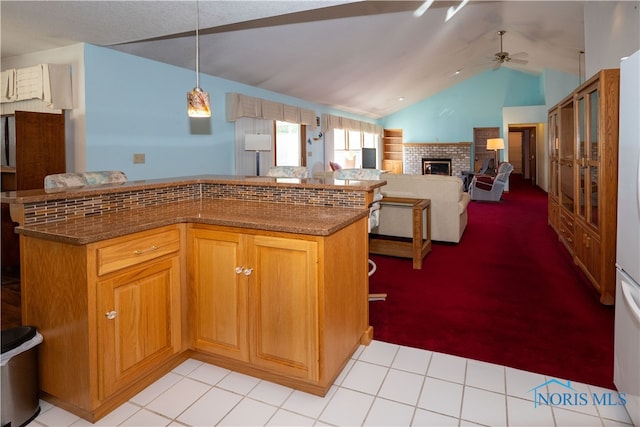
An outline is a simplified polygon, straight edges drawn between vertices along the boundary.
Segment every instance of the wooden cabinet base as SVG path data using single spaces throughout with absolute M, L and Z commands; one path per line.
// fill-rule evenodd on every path
M 183 362 L 189 357 L 188 353 L 182 353 L 174 356 L 146 376 L 127 387 L 123 388 L 109 397 L 103 400 L 100 405 L 90 409 L 79 407 L 72 404 L 66 399 L 61 399 L 40 390 L 40 398 L 58 407 L 76 415 L 90 422 L 95 423 L 126 402 L 168 373 Z
M 317 382 L 300 378 L 298 378 L 264 369 L 252 364 L 240 361 L 236 359 L 199 351 L 189 350 L 187 353 L 189 357 L 202 362 L 208 363 L 243 374 L 258 378 L 318 396 L 325 396 L 333 384 L 335 380 L 345 367 L 350 357 L 346 358 L 343 362 L 342 366 L 328 378 L 321 378 Z M 352 356 L 358 346 L 356 346 L 351 353 Z

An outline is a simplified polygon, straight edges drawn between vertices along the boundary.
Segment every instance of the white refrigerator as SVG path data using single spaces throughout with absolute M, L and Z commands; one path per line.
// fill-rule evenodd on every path
M 615 312 L 614 361 L 614 382 L 619 392 L 625 393 L 626 408 L 634 424 L 640 427 L 640 50 L 621 62 L 620 73 L 619 157 L 617 239 L 616 272 L 617 278 Z

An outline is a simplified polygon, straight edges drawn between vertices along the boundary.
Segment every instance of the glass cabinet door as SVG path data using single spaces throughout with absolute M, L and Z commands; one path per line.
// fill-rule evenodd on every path
M 577 214 L 587 223 L 597 228 L 599 224 L 599 184 L 600 166 L 599 162 L 600 156 L 598 115 L 599 103 L 599 92 L 597 86 L 592 86 L 578 95 L 577 110 L 578 130 L 578 152 L 579 178 Z
M 575 121 L 573 100 L 571 99 L 560 106 L 559 121 L 559 138 L 558 159 L 560 172 L 559 175 L 559 204 L 572 213 L 574 209 L 574 191 L 575 185 L 574 178 L 575 132 L 574 119 Z
M 579 98 L 577 103 L 578 129 L 578 165 L 579 170 L 578 175 L 578 180 L 579 184 L 578 189 L 578 197 L 577 214 L 581 217 L 586 218 L 586 196 L 587 198 L 585 187 L 588 179 L 586 166 L 584 161 L 587 149 L 585 140 L 586 136 L 585 117 L 585 107 L 586 101 L 584 97 Z
M 558 196 L 559 162 L 558 154 L 559 150 L 558 124 L 558 111 L 554 110 L 549 116 L 548 130 L 549 156 L 550 160 L 549 179 L 549 194 L 556 199 Z
M 589 93 L 588 102 L 588 118 L 589 130 L 587 142 L 589 150 L 588 154 L 589 176 L 590 180 L 589 185 L 589 213 L 588 218 L 590 223 L 597 228 L 599 224 L 599 168 L 600 164 L 599 123 L 598 119 L 599 111 L 599 90 L 594 90 Z

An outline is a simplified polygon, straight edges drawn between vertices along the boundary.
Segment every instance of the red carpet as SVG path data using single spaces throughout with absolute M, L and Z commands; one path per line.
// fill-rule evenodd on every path
M 468 208 L 469 222 L 459 245 L 434 244 L 431 253 L 426 256 L 422 270 L 413 270 L 411 260 L 372 255 L 378 269 L 370 279 L 371 293 L 387 292 L 387 300 L 370 302 L 370 322 L 377 340 L 461 356 L 543 374 L 556 378 L 582 382 L 613 389 L 613 341 L 614 309 L 600 304 L 595 290 L 574 264 L 570 256 L 547 223 L 547 197 L 545 192 L 512 175 L 510 182 L 510 190 L 499 203 L 471 202 Z

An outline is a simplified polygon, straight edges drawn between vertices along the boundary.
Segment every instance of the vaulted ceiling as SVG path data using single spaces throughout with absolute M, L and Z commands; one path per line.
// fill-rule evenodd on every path
M 484 71 L 495 69 L 495 53 L 506 50 L 514 58 L 526 60 L 526 64 L 507 62 L 500 65 L 539 75 L 546 68 L 577 75 L 584 44 L 583 1 L 435 1 L 420 18 L 412 14 L 424 1 L 323 1 L 319 0 L 255 1 L 234 0 L 226 1 L 199 0 L 200 72 L 374 118 L 386 116 Z M 4 1 L 0 2 L 1 26 L 1 54 L 3 58 L 84 42 L 110 48 L 189 69 L 195 69 L 196 1 Z M 450 20 L 446 21 L 447 11 L 459 9 Z M 498 33 L 505 29 L 502 50 Z M 212 92 L 216 88 L 202 87 Z

